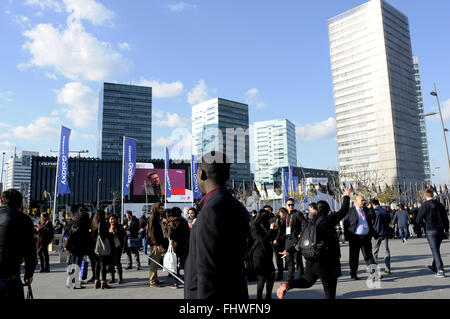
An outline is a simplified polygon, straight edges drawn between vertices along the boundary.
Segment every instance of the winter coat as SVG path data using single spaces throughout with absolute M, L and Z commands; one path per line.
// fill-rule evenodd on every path
M 161 246 L 165 246 L 166 241 L 164 237 L 160 220 L 159 214 L 156 215 L 152 213 L 152 214 L 148 221 L 148 229 L 147 236 L 150 240 L 151 245 Z
M 49 245 L 52 241 L 54 237 L 54 229 L 51 223 L 50 222 L 46 222 L 38 231 L 38 247 L 45 247 Z
M 408 227 L 410 221 L 408 212 L 405 210 L 401 210 L 397 211 L 394 218 L 393 223 L 398 223 L 398 227 Z
M 183 217 L 169 217 L 167 221 L 166 225 L 164 229 L 164 236 L 168 239 L 172 240 L 172 246 L 176 255 L 180 258 L 185 258 L 185 254 L 187 251 L 189 239 L 189 233 L 190 231 L 188 223 Z
M 340 211 L 324 214 L 320 212 L 315 215 L 312 222 L 316 223 L 317 235 L 317 240 L 320 241 L 324 240 L 327 244 L 328 249 L 321 260 L 317 261 L 313 261 L 306 259 L 305 268 L 305 272 L 307 272 L 319 276 L 332 276 L 341 277 L 341 270 L 340 257 L 341 257 L 339 240 L 335 228 L 340 222 L 349 212 L 350 198 L 349 196 L 344 196 L 343 202 Z M 291 246 L 288 250 L 291 254 L 295 251 L 295 247 Z M 302 216 L 301 216 L 303 224 L 309 222 Z
M 204 204 L 191 231 L 189 243 L 189 250 L 185 267 L 185 278 L 184 295 L 186 299 L 198 299 L 225 300 L 234 299 L 239 300 L 248 299 L 248 289 L 245 274 L 244 259 L 247 248 L 247 239 L 250 235 L 249 226 L 249 216 L 248 212 L 239 201 L 232 197 L 231 193 L 225 187 L 209 193 L 202 199 Z
M 36 264 L 37 259 L 36 244 L 34 236 L 34 226 L 30 217 L 23 213 L 16 210 L 11 209 L 6 206 L 0 206 L 0 279 L 7 279 L 20 278 L 20 267 L 23 260 L 25 261 L 25 278 L 32 278 Z
M 306 220 L 303 215 L 300 211 L 295 211 L 290 214 L 287 214 L 281 222 L 281 227 L 279 227 L 278 232 L 276 239 L 279 242 L 285 242 L 285 249 L 294 246 L 297 242 L 298 237 L 301 233 L 303 220 Z M 291 228 L 291 235 L 286 234 L 286 229 L 289 225 Z
M 440 230 L 444 229 L 447 233 L 449 230 L 449 221 L 447 213 L 444 206 L 436 199 L 426 201 L 419 209 L 419 212 L 416 218 L 416 222 L 419 226 L 424 219 L 427 231 Z
M 130 238 L 137 238 L 139 237 L 140 223 L 136 216 L 132 216 L 132 219 L 129 225 L 127 230 L 130 232 Z M 128 220 L 127 222 L 126 221 L 124 225 L 128 225 Z
M 71 253 L 78 256 L 88 255 L 93 248 L 92 243 L 92 238 L 90 232 L 90 221 L 88 213 L 83 213 L 80 215 L 76 215 L 68 226 L 69 229 L 66 232 L 67 236 L 65 240 L 65 249 Z
M 373 227 L 380 237 L 381 236 L 389 236 L 390 234 L 390 226 L 391 218 L 389 213 L 384 209 L 381 206 L 377 206 L 373 211 L 373 217 L 374 215 L 373 223 Z
M 273 229 L 268 229 L 261 224 L 258 218 L 250 222 L 250 229 L 253 240 L 253 245 L 249 253 L 251 257 L 253 262 L 253 266 L 257 274 L 265 276 L 276 270 L 275 269 L 273 263 L 273 250 L 271 242 L 271 237 L 278 232 Z

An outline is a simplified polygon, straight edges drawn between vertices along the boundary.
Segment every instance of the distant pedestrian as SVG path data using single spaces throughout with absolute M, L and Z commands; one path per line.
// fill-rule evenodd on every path
M 393 224 L 397 224 L 401 239 L 403 244 L 407 244 L 407 240 L 409 237 L 409 232 L 408 228 L 410 223 L 409 214 L 405 209 L 404 205 L 403 204 L 399 204 L 398 206 L 397 204 L 397 210 L 394 217 Z
M 124 250 L 127 256 L 128 262 L 126 269 L 132 269 L 132 254 L 134 255 L 135 263 L 136 261 L 137 270 L 140 270 L 140 266 L 139 247 L 140 245 L 138 244 L 139 240 L 139 234 L 140 224 L 138 219 L 133 215 L 132 211 L 127 211 L 126 216 L 123 227 L 126 232 L 127 238 L 127 243 Z
M 271 222 L 271 216 L 270 212 L 263 209 L 259 211 L 255 219 L 250 224 L 250 228 L 253 241 L 253 246 L 249 254 L 251 256 L 256 273 L 259 277 L 259 281 L 257 285 L 257 299 L 261 301 L 264 287 L 266 284 L 266 299 L 272 299 L 272 293 L 275 277 L 275 269 L 273 263 L 273 250 L 271 240 L 272 235 L 276 233 L 278 225 L 276 221 Z
M 117 267 L 118 277 L 118 284 L 121 284 L 123 281 L 123 270 L 121 262 L 121 256 L 125 245 L 126 235 L 122 225 L 118 223 L 117 219 L 115 215 L 110 215 L 109 220 L 110 225 L 109 227 L 110 245 L 112 250 L 110 262 L 111 278 L 110 283 L 115 283 L 115 267 Z
M 50 272 L 50 267 L 48 249 L 49 244 L 51 243 L 54 237 L 54 229 L 48 213 L 42 213 L 40 219 L 40 226 L 37 231 L 38 232 L 37 251 L 40 261 L 40 267 L 41 265 L 40 273 Z
M 91 236 L 94 247 L 98 239 L 100 235 L 100 239 L 104 241 L 109 240 L 109 228 L 106 222 L 105 217 L 105 212 L 102 210 L 97 210 L 94 215 L 92 222 L 91 229 Z M 95 288 L 107 289 L 112 288 L 107 284 L 106 277 L 106 268 L 108 261 L 109 256 L 104 256 L 95 254 L 95 280 L 94 284 Z
M 176 254 L 178 261 L 177 274 L 178 278 L 180 275 L 180 269 L 183 269 L 188 248 L 189 238 L 189 226 L 186 220 L 182 216 L 182 210 L 178 207 L 173 207 L 169 212 L 164 234 L 166 238 L 170 240 L 175 254 Z M 171 288 L 179 289 L 179 284 L 178 280 L 174 277 L 174 282 Z
M 148 222 L 147 213 L 144 207 L 141 214 L 141 216 L 139 219 L 139 232 L 138 234 L 140 239 L 141 239 L 143 247 L 143 252 L 146 256 L 147 255 L 148 239 L 146 230 L 147 222 Z
M 149 279 L 149 283 L 150 287 L 162 287 L 164 282 L 158 280 L 158 265 L 154 261 L 161 263 L 161 256 L 164 251 L 165 240 L 162 229 L 161 222 L 161 216 L 164 211 L 164 205 L 161 203 L 156 203 L 152 205 L 151 217 L 148 220 L 148 225 L 147 227 L 148 231 L 147 235 L 149 239 L 151 248 L 151 252 L 150 257 L 154 260 L 149 261 L 150 271 Z
M 376 199 L 372 199 L 371 201 L 373 212 L 373 227 L 378 234 L 378 239 L 373 239 L 373 253 L 375 261 L 377 261 L 380 247 L 383 243 L 385 254 L 384 252 L 385 271 L 383 271 L 387 274 L 391 274 L 390 254 L 389 243 L 389 237 L 391 229 L 390 221 L 391 221 L 389 213 L 384 209 L 380 205 L 379 201 Z
M 1 193 L 0 204 L 0 299 L 24 299 L 24 295 L 20 271 L 21 264 L 24 260 L 25 265 L 24 280 L 26 284 L 31 285 L 36 264 L 37 257 L 33 223 L 32 219 L 22 212 L 23 208 L 22 203 L 23 199 L 21 193 L 14 189 L 9 189 Z
M 281 232 L 277 232 L 276 236 L 272 243 L 274 248 L 275 257 L 277 265 L 277 275 L 276 280 L 283 280 L 283 275 L 285 267 L 285 262 L 284 260 L 279 253 L 284 251 L 285 249 L 285 235 L 280 233 Z M 287 212 L 286 208 L 282 207 L 281 206 L 277 213 L 277 217 L 276 220 L 277 224 L 277 228 L 278 230 L 281 226 L 287 214 Z
M 196 208 L 192 207 L 188 209 L 188 220 L 189 228 L 193 228 L 192 227 L 196 220 L 198 215 L 198 212 Z
M 449 220 L 444 206 L 434 198 L 432 189 L 426 189 L 424 193 L 425 202 L 420 206 L 418 215 L 415 222 L 420 225 L 424 220 L 426 224 L 426 235 L 433 257 L 432 265 L 428 267 L 439 278 L 445 277 L 444 266 L 440 252 L 440 246 L 443 240 L 448 238 L 449 226 Z

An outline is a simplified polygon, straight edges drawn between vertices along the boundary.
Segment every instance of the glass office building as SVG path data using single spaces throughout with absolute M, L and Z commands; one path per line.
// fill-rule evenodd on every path
M 152 125 L 152 87 L 108 83 L 104 83 L 99 95 L 98 122 L 98 156 L 106 160 L 121 159 L 123 150 L 123 136 L 133 138 L 137 140 L 137 159 L 151 159 Z
M 209 151 L 215 150 L 224 152 L 232 162 L 230 172 L 230 177 L 229 182 L 234 181 L 236 186 L 244 181 L 251 183 L 249 152 L 249 122 L 248 105 L 220 98 L 215 98 L 192 107 L 192 153 L 199 158 Z
M 337 132 L 337 137 L 340 178 L 352 180 L 352 176 L 371 175 L 380 184 L 398 184 L 421 183 L 425 180 L 420 121 L 420 111 L 418 107 L 408 17 L 383 0 L 372 0 L 366 3 L 328 20 L 330 47 L 330 53 Z
M 255 181 L 258 183 L 273 183 L 273 173 L 280 167 L 297 166 L 296 138 L 295 131 L 295 125 L 287 119 L 279 119 L 275 120 L 254 122 L 254 137 L 255 141 L 254 145 L 255 163 Z

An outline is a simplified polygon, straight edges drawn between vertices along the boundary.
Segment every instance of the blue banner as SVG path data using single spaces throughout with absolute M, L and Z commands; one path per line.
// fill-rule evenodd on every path
M 57 188 L 58 194 L 70 194 L 68 174 L 69 149 L 69 140 L 71 132 L 71 129 L 67 128 L 68 127 L 61 126 L 61 133 L 59 149 L 58 160 L 58 181 Z
M 169 158 L 170 160 L 168 148 L 166 147 L 165 166 L 165 187 L 166 199 L 172 196 L 172 189 L 169 176 Z
M 288 186 L 289 184 L 288 190 L 289 188 L 289 193 L 293 193 L 294 192 L 293 187 L 294 187 L 293 178 L 293 166 L 289 166 L 289 179 Z
M 282 175 L 283 197 L 283 201 L 286 202 L 289 198 L 289 192 L 288 194 L 289 188 L 289 177 L 287 171 L 286 173 L 283 167 L 282 170 Z
M 135 173 L 136 167 L 136 154 L 137 144 L 135 139 L 125 137 L 124 140 L 123 169 L 124 174 L 123 179 L 123 196 L 129 195 L 129 188 L 133 179 Z
M 198 165 L 197 161 L 195 159 L 194 155 L 192 155 L 191 166 L 192 164 L 192 174 L 193 194 L 193 198 L 194 200 L 203 198 L 202 197 L 202 194 L 199 186 L 197 177 Z
M 293 188 L 293 193 L 297 195 L 298 195 L 298 190 L 299 180 L 297 176 L 293 176 L 293 180 L 292 178 L 293 183 L 292 190 Z

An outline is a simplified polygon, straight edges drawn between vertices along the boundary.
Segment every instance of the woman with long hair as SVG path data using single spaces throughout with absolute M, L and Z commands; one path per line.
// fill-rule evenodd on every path
M 110 261 L 111 273 L 111 279 L 110 283 L 115 283 L 115 267 L 117 267 L 118 277 L 118 284 L 121 284 L 123 281 L 123 271 L 121 263 L 121 257 L 125 243 L 126 234 L 123 226 L 118 223 L 115 215 L 111 215 L 109 218 L 110 227 L 109 225 L 109 235 L 111 250 L 111 257 Z
M 177 276 L 180 276 L 180 269 L 184 268 L 184 263 L 189 242 L 189 226 L 186 220 L 182 216 L 182 210 L 178 207 L 174 207 L 169 211 L 167 221 L 164 231 L 164 235 L 167 239 L 171 240 L 172 246 L 175 253 L 179 262 L 177 269 Z M 178 281 L 174 276 L 174 282 L 171 288 L 176 289 L 180 288 L 179 287 Z
M 251 256 L 256 273 L 259 277 L 259 281 L 257 285 L 257 299 L 261 301 L 264 287 L 266 284 L 266 299 L 271 299 L 275 276 L 275 268 L 273 262 L 273 251 L 271 239 L 276 232 L 278 226 L 276 222 L 270 223 L 271 216 L 269 211 L 262 209 L 256 215 L 250 224 L 250 229 L 253 240 L 253 245 L 249 254 Z
M 91 236 L 94 247 L 96 243 L 99 235 L 103 241 L 108 240 L 108 236 L 109 232 L 108 230 L 108 226 L 105 219 L 105 212 L 102 210 L 97 210 L 94 215 L 92 220 L 91 229 Z M 107 289 L 112 288 L 107 284 L 106 277 L 106 272 L 107 258 L 110 256 L 100 256 L 94 253 L 95 259 L 95 272 L 94 276 L 95 280 L 94 282 L 95 288 Z
M 53 239 L 54 235 L 54 229 L 52 223 L 50 219 L 49 213 L 41 213 L 40 220 L 40 226 L 37 230 L 37 234 L 38 238 L 37 243 L 37 251 L 40 261 L 41 268 L 40 271 L 42 273 L 50 272 L 49 256 L 48 251 L 48 247 Z
M 198 214 L 198 212 L 196 208 L 192 207 L 188 209 L 188 220 L 189 228 L 192 228 L 197 218 Z

